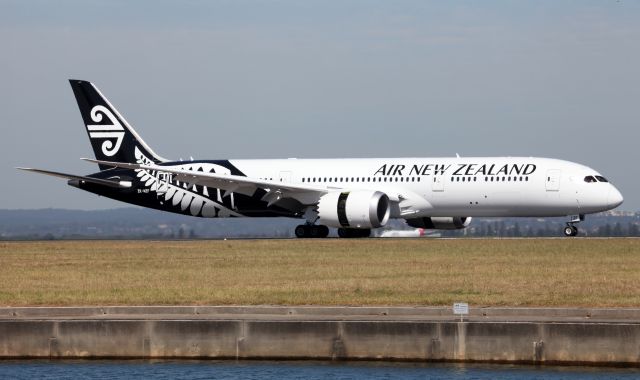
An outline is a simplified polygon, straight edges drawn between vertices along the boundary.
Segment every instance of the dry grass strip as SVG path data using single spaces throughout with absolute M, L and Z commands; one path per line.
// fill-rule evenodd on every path
M 237 304 L 336 305 L 449 305 L 456 301 L 466 301 L 476 306 L 553 306 L 640 307 L 640 239 L 538 239 L 504 240 L 466 239 L 452 240 L 418 239 L 200 241 L 78 241 L 56 242 L 0 242 L 0 306 L 42 305 L 217 305 Z

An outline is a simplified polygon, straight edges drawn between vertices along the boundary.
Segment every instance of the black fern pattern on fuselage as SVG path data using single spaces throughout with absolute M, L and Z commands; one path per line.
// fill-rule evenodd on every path
M 139 169 L 135 170 L 123 169 L 111 169 L 91 175 L 97 178 L 117 178 L 121 180 L 132 182 L 132 187 L 125 189 L 116 189 L 87 183 L 81 184 L 80 188 L 106 197 L 145 207 L 187 215 L 212 218 L 217 217 L 240 217 L 244 216 L 259 217 L 274 217 L 278 216 L 295 217 L 301 217 L 295 213 L 274 205 L 267 207 L 267 202 L 260 200 L 267 191 L 259 189 L 251 196 L 235 193 L 225 194 L 223 190 L 185 183 L 175 180 L 172 176 L 153 170 Z M 225 173 L 240 175 L 245 175 L 228 161 L 223 160 L 209 161 L 168 162 L 160 165 L 202 172 Z M 138 164 L 153 164 L 136 146 L 134 153 Z

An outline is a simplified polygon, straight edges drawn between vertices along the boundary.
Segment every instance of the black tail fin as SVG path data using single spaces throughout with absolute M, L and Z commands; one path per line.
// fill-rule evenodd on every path
M 136 147 L 145 156 L 156 163 L 166 160 L 157 155 L 153 151 L 93 84 L 87 81 L 71 79 L 70 83 L 75 96 L 97 160 L 111 161 L 132 163 L 136 163 Z M 110 169 L 111 166 L 99 165 L 100 170 Z

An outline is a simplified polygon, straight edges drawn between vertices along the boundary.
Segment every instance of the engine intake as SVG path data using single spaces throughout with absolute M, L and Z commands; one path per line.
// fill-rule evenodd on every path
M 331 192 L 321 197 L 318 204 L 319 223 L 329 226 L 341 228 L 376 228 L 384 226 L 388 221 L 390 213 L 390 204 L 388 196 L 385 193 L 377 191 L 357 190 L 358 191 Z
M 430 229 L 449 230 L 462 229 L 467 227 L 470 223 L 472 219 L 471 217 L 424 217 L 422 218 L 407 219 L 407 224 L 412 227 Z

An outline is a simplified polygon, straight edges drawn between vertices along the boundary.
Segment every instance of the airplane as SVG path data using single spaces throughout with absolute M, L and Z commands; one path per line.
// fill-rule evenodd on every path
M 390 219 L 404 219 L 408 225 L 415 228 L 443 230 L 467 228 L 474 217 L 570 217 L 563 230 L 565 236 L 577 236 L 577 225 L 588 214 L 614 209 L 624 201 L 621 193 L 597 171 L 581 164 L 551 158 L 517 157 L 390 158 L 202 160 L 168 160 L 155 153 L 94 84 L 87 81 L 71 79 L 70 84 L 77 101 L 96 159 L 82 159 L 98 165 L 99 171 L 88 175 L 76 175 L 31 168 L 20 169 L 67 179 L 69 185 L 102 196 L 140 206 L 198 217 L 285 217 L 303 219 L 303 223 L 294 228 L 298 238 L 323 238 L 329 235 L 329 227 L 338 229 L 338 236 L 344 238 L 370 237 L 372 229 L 385 226 Z

